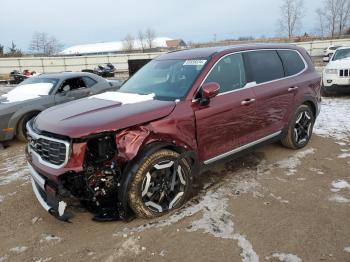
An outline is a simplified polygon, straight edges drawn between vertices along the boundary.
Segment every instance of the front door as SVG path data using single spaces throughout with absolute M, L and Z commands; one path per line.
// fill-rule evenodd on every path
M 196 119 L 196 127 L 199 156 L 200 161 L 210 162 L 214 158 L 223 154 L 228 153 L 232 150 L 255 140 L 255 109 L 255 97 L 252 89 L 246 87 L 246 75 L 242 56 L 240 53 L 226 56 L 222 58 L 214 67 L 209 74 L 204 83 L 215 82 L 220 85 L 220 91 L 219 95 L 211 99 L 209 104 L 201 106 L 197 100 L 193 105 Z

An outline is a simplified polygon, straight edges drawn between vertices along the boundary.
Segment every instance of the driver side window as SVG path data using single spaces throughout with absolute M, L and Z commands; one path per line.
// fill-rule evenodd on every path
M 82 78 L 78 77 L 79 78 L 73 78 L 65 80 L 61 86 L 59 90 L 59 92 L 63 92 L 63 90 L 65 86 L 69 86 L 70 87 L 70 91 L 72 91 L 80 89 L 86 88 L 86 85 Z
M 246 85 L 246 80 L 245 69 L 242 54 L 233 54 L 223 58 L 216 64 L 210 73 L 204 83 L 217 82 L 220 86 L 220 93 L 224 93 L 228 92 L 242 88 Z

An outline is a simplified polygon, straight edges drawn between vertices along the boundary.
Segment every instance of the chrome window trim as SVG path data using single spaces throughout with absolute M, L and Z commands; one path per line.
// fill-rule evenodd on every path
M 56 165 L 48 162 L 42 159 L 40 155 L 33 150 L 31 148 L 29 142 L 27 148 L 28 148 L 28 152 L 34 154 L 38 159 L 41 164 L 45 165 L 54 169 L 58 169 L 64 167 L 68 162 L 70 151 L 70 143 L 66 141 L 53 138 L 37 134 L 33 131 L 28 122 L 26 126 L 28 134 L 34 138 L 34 139 L 38 139 L 40 138 L 48 140 L 55 142 L 64 144 L 66 148 L 65 156 L 65 160 L 63 164 L 59 165 Z
M 192 102 L 196 102 L 199 100 L 195 98 L 200 91 L 201 88 L 211 72 L 220 61 L 228 56 L 236 54 L 241 54 L 249 52 L 268 51 L 293 51 L 297 53 L 300 57 L 304 63 L 304 69 L 298 73 L 293 75 L 273 80 L 253 85 L 249 85 L 254 82 L 247 83 L 244 87 L 230 91 L 222 93 L 220 93 L 216 96 L 219 96 L 227 94 L 232 93 L 246 89 L 260 86 L 261 85 L 269 84 L 275 82 L 291 78 L 298 76 L 302 74 L 306 71 L 308 70 L 309 66 L 305 59 L 298 50 L 285 48 L 278 48 L 274 49 L 256 49 L 241 51 L 233 52 L 225 55 L 218 60 L 212 67 L 209 71 L 204 79 L 201 83 L 199 87 L 196 91 L 192 99 Z M 283 61 L 281 60 L 281 61 L 283 65 Z
M 282 132 L 282 130 L 264 137 L 249 143 L 234 149 L 224 153 L 216 156 L 205 161 L 204 162 L 205 165 L 210 164 L 217 161 L 221 159 L 249 148 L 263 142 L 275 137 L 281 134 Z

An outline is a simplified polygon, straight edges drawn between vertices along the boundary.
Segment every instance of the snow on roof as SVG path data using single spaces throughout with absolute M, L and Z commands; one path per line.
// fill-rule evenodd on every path
M 78 45 L 70 47 L 66 49 L 58 54 L 65 55 L 88 54 L 101 53 L 107 53 L 118 52 L 123 51 L 124 47 L 124 42 L 122 41 L 117 41 L 115 42 L 107 42 L 91 44 Z M 168 46 L 166 41 L 173 40 L 173 39 L 165 37 L 159 37 L 154 39 L 153 44 L 154 48 L 167 48 Z M 134 49 L 142 49 L 142 46 L 140 41 L 135 39 L 134 44 Z

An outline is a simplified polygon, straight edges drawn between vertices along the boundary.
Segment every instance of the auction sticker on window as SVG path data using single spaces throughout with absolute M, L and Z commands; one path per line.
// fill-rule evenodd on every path
M 207 61 L 208 60 L 186 60 L 184 64 L 184 65 L 199 66 L 203 66 Z

